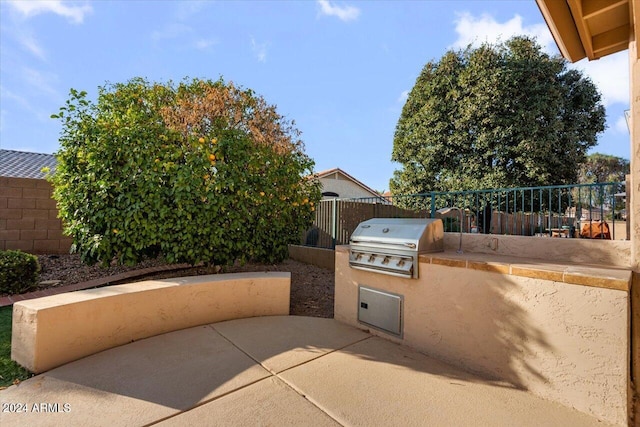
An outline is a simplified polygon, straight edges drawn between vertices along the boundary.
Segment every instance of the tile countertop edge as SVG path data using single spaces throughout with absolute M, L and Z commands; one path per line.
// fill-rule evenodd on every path
M 454 268 L 466 268 L 498 274 L 503 274 L 554 281 L 568 284 L 595 287 L 630 292 L 632 273 L 630 268 L 616 267 L 610 267 L 603 265 L 579 265 L 563 263 L 550 263 L 543 260 L 474 253 L 439 252 L 423 254 L 419 256 L 420 263 L 431 264 Z M 338 252 L 348 252 L 349 245 L 339 245 L 334 249 Z
M 631 287 L 632 273 L 630 268 L 626 269 L 619 267 L 609 267 L 602 265 L 579 265 L 559 263 L 550 263 L 540 260 L 522 258 L 517 260 L 513 257 L 506 257 L 472 253 L 462 254 L 444 252 L 420 255 L 420 262 L 460 268 L 467 268 L 499 274 L 505 274 L 523 277 L 527 277 L 553 281 L 569 284 L 611 289 L 629 292 Z M 466 259 L 466 263 L 460 262 Z

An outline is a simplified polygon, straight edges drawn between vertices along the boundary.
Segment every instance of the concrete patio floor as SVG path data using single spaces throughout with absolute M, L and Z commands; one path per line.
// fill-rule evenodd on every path
M 96 354 L 49 371 L 0 392 L 0 425 L 7 426 L 138 426 L 149 425 L 172 426 L 197 425 L 235 426 L 260 425 L 373 426 L 602 426 L 607 424 L 580 412 L 540 398 L 502 383 L 481 378 L 412 350 L 329 319 L 291 316 L 276 316 L 234 320 L 182 330 L 142 340 Z

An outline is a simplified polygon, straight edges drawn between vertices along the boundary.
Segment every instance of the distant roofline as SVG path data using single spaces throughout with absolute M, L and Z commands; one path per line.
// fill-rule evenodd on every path
M 381 196 L 380 194 L 346 172 L 338 167 L 319 172 L 315 174 L 318 179 L 323 178 L 334 173 L 340 173 L 348 178 L 368 192 L 377 197 Z
M 46 175 L 41 169 L 47 167 L 54 171 L 57 163 L 56 157 L 52 154 L 6 149 L 0 149 L 0 176 L 6 177 L 17 178 L 46 179 Z

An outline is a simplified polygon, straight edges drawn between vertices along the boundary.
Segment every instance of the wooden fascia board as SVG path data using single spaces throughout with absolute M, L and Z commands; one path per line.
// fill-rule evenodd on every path
M 636 59 L 640 59 L 640 49 L 637 48 L 640 44 L 640 31 L 637 26 L 640 25 L 640 5 L 635 1 L 629 1 L 630 13 L 630 17 L 631 33 L 633 38 L 629 41 L 635 41 L 636 45 Z
M 576 62 L 588 56 L 587 55 L 581 39 L 572 14 L 568 4 L 565 0 L 536 0 L 536 2 L 558 47 L 565 58 L 572 62 Z
M 587 57 L 591 60 L 595 59 L 591 32 L 587 23 L 583 16 L 582 4 L 581 0 L 566 0 L 569 6 L 574 24 L 577 29 L 580 40 Z

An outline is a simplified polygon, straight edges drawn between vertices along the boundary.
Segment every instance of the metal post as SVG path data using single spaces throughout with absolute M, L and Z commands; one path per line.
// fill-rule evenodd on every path
M 436 205 L 435 196 L 433 192 L 430 193 L 431 201 L 431 218 L 435 218 L 436 209 Z
M 333 197 L 332 202 L 332 227 L 331 231 L 332 241 L 332 249 L 335 249 L 336 244 L 337 226 L 337 199 Z
M 552 229 L 551 231 L 552 225 L 552 191 L 550 188 L 548 191 L 548 231 L 550 238 L 552 235 Z

